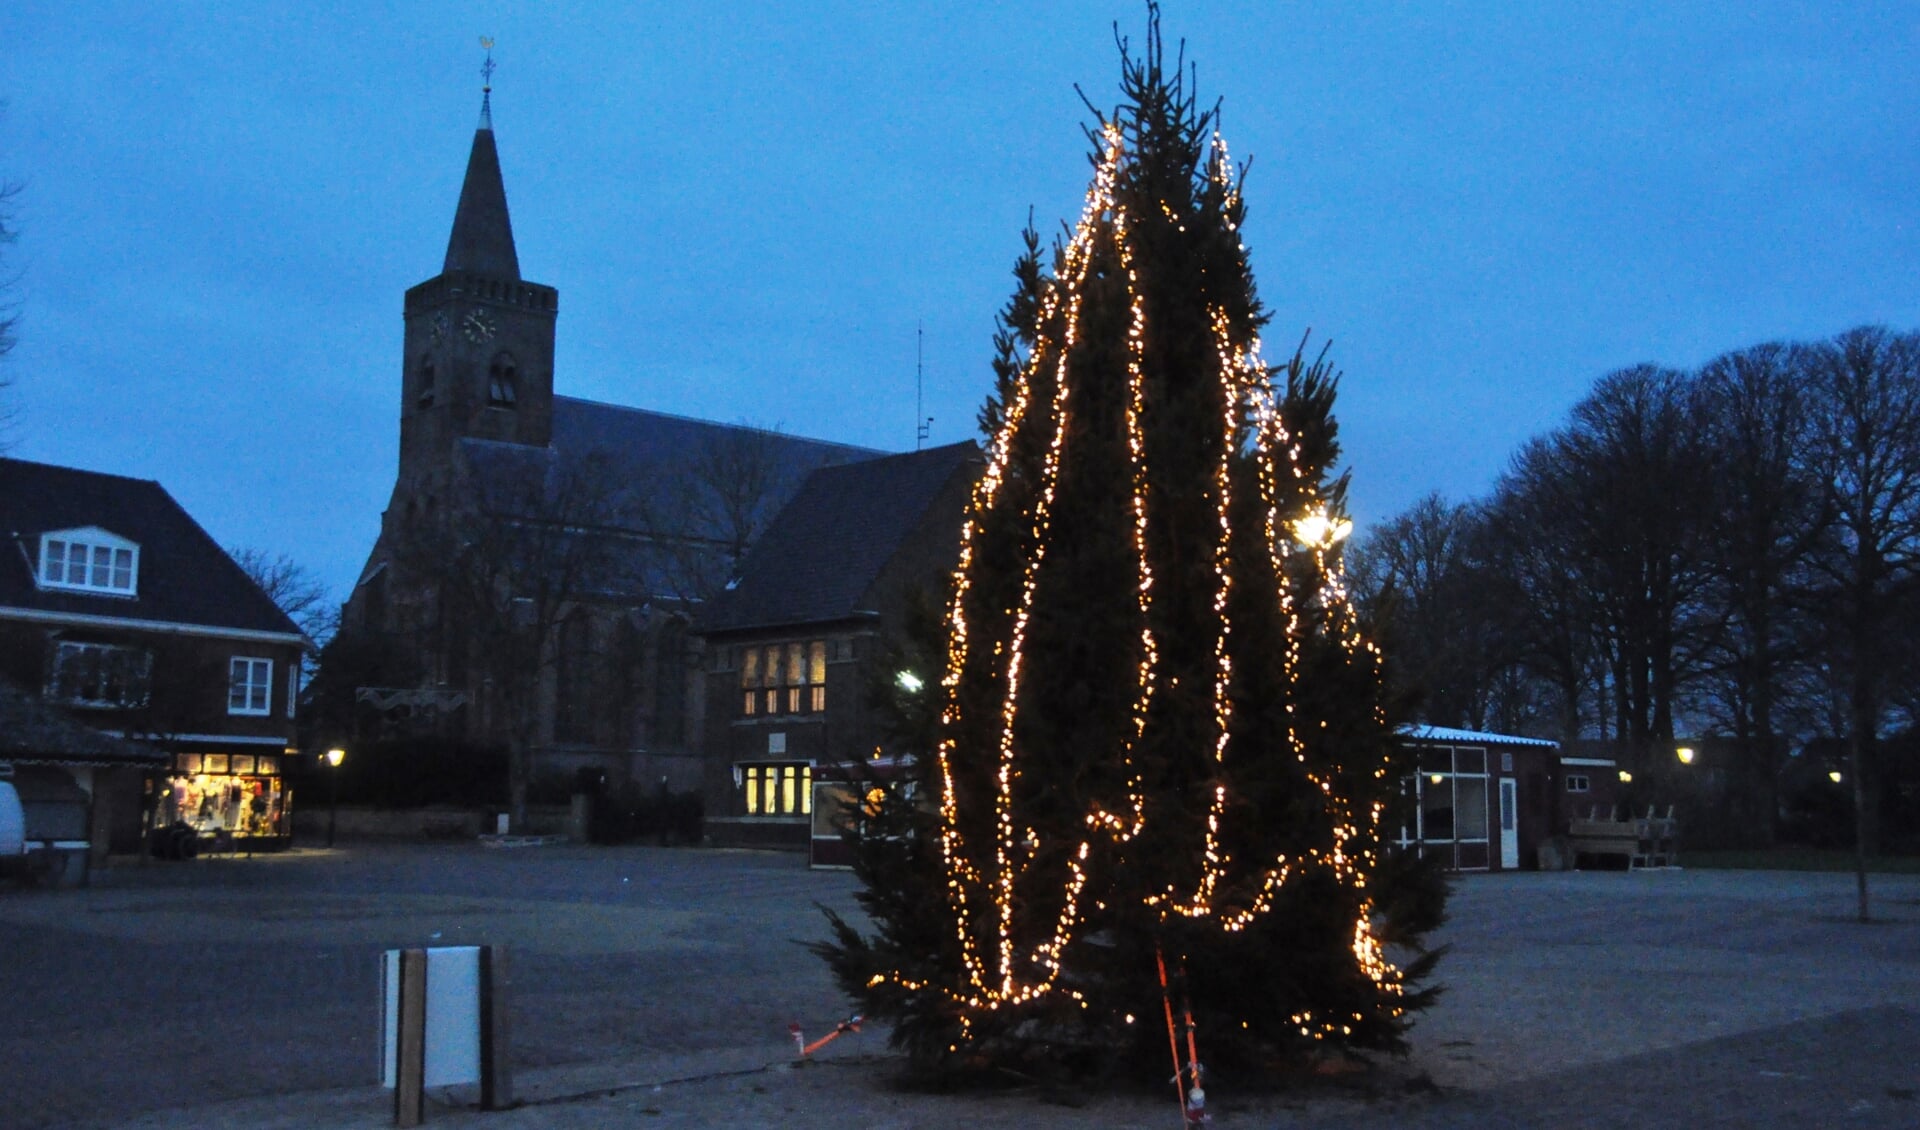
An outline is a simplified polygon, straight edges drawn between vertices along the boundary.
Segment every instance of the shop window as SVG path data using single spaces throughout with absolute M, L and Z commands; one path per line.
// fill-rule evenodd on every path
M 278 756 L 266 755 L 189 754 L 176 754 L 170 774 L 147 783 L 153 831 L 182 825 L 204 836 L 284 840 L 290 833 L 291 791 L 283 786 Z
M 739 665 L 742 712 L 744 716 L 819 713 L 827 708 L 827 642 L 811 641 L 751 647 L 744 650 Z
M 69 705 L 101 707 L 137 707 L 147 703 L 150 681 L 151 655 L 143 650 L 121 646 L 63 641 L 56 646 L 48 693 L 49 698 Z
M 736 766 L 744 811 L 749 815 L 776 816 L 801 816 L 811 814 L 812 787 L 811 766 L 805 763 L 744 763 Z
M 273 662 L 269 659 L 248 657 L 233 657 L 230 661 L 228 713 L 232 715 L 264 715 L 269 713 Z
M 125 596 L 136 595 L 139 551 L 137 544 L 98 528 L 88 528 L 50 532 L 42 536 L 37 574 L 40 587 L 97 592 Z

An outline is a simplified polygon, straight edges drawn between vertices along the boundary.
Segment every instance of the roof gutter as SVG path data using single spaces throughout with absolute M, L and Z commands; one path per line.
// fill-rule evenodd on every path
M 0 619 L 78 626 L 109 628 L 238 640 L 250 642 L 280 643 L 311 650 L 314 644 L 302 633 L 277 632 L 252 629 L 74 613 L 53 612 L 13 607 L 0 607 Z

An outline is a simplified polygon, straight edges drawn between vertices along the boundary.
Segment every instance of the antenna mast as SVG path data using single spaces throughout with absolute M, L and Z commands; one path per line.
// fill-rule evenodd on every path
M 922 445 L 929 437 L 933 417 L 923 415 L 923 324 L 916 322 L 916 451 L 920 450 Z

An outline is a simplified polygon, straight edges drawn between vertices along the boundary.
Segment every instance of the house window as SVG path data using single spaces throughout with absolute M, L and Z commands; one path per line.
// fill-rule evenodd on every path
M 139 546 L 98 528 L 76 530 L 51 532 L 42 536 L 38 576 L 40 587 L 87 591 L 129 596 L 136 594 Z
M 763 715 L 820 713 L 826 709 L 827 645 L 824 640 L 770 645 L 745 649 L 740 664 L 740 682 L 743 716 Z
M 1566 778 L 1566 790 L 1570 793 L 1585 793 L 1590 791 L 1590 777 L 1585 774 L 1569 774 Z
M 517 403 L 517 365 L 509 354 L 502 353 L 495 357 L 490 367 L 488 401 L 489 407 L 514 408 Z
M 62 641 L 56 647 L 52 674 L 48 688 L 48 698 L 71 705 L 102 707 L 131 707 L 145 705 L 148 696 L 151 655 L 143 650 L 111 645 Z
M 233 715 L 264 715 L 269 712 L 272 674 L 272 663 L 270 659 L 247 657 L 233 657 L 230 662 L 228 714 Z
M 736 767 L 746 814 L 769 816 L 802 816 L 811 814 L 811 766 L 806 763 L 744 763 Z

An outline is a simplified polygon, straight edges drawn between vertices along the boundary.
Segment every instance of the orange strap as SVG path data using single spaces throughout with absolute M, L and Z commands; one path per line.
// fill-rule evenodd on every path
M 1175 1069 L 1174 1078 L 1184 1123 L 1186 1105 L 1186 1094 L 1183 1069 L 1181 1064 L 1177 1032 L 1164 960 L 1160 949 L 1156 946 L 1156 962 L 1163 998 L 1171 1052 Z

